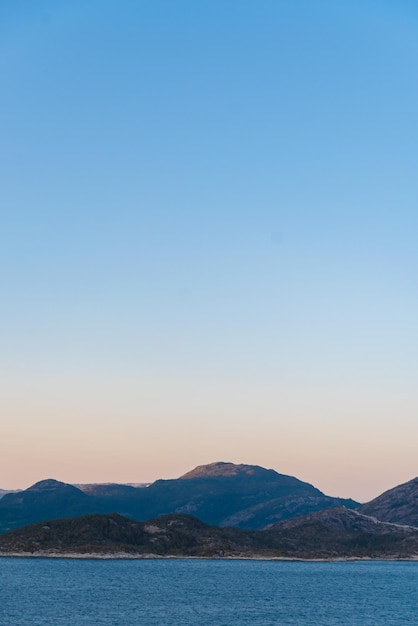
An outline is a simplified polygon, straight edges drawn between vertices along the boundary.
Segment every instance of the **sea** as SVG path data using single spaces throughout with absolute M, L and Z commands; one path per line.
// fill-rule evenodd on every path
M 0 626 L 86 625 L 213 626 L 249 625 L 253 626 L 286 625 L 309 626 L 393 626 L 418 625 L 418 562 L 382 562 L 370 561 L 336 562 L 300 562 L 286 561 L 177 559 L 169 560 L 85 560 L 29 558 L 0 558 Z

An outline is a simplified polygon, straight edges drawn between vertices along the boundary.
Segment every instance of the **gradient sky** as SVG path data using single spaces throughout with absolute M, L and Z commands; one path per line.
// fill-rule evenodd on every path
M 417 475 L 418 411 L 418 290 L 418 7 L 408 0 L 239 0 L 38 0 L 3 0 L 0 5 L 0 161 L 0 399 L 1 429 L 0 488 L 26 487 L 47 476 L 68 482 L 137 482 L 176 477 L 198 465 L 219 460 L 259 464 L 308 481 L 329 494 L 366 500 Z

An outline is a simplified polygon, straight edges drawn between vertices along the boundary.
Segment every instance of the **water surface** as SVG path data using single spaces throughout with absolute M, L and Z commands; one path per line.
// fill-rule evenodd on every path
M 2 626 L 85 625 L 128 625 L 225 626 L 250 624 L 254 626 L 282 625 L 385 626 L 418 625 L 418 562 L 347 562 L 325 563 L 201 560 L 100 561 L 53 559 L 22 559 L 0 558 L 0 587 L 1 591 L 0 622 Z

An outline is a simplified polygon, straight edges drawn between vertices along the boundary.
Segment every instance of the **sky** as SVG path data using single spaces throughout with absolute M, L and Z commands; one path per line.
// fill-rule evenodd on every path
M 144 482 L 180 476 L 197 465 L 217 461 L 256 464 L 308 481 L 328 494 L 366 501 L 417 475 L 418 231 L 418 6 L 409 0 L 240 0 L 59 0 L 3 0 L 0 5 L 0 411 L 1 427 L 0 488 L 24 488 L 48 476 L 67 482 Z

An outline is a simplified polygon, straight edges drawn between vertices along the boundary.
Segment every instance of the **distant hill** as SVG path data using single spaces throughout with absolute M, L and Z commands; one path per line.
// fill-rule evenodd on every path
M 0 489 L 0 499 L 5 495 L 9 493 L 15 493 L 21 490 L 14 490 Z
M 403 524 L 407 524 L 418 527 L 418 476 L 410 481 L 390 489 L 368 503 L 361 506 L 358 510 L 362 513 L 373 516 L 383 521 Z
M 46 518 L 74 517 L 95 511 L 96 505 L 89 497 L 74 486 L 51 479 L 47 479 L 39 482 L 28 488 L 19 492 L 6 494 L 0 501 L 0 530 L 4 531 L 9 528 L 14 528 L 42 520 Z
M 136 487 L 130 485 L 113 483 L 97 483 L 95 484 L 79 484 L 74 486 L 87 495 L 101 498 L 104 497 L 110 497 L 123 498 L 132 496 L 135 492 Z
M 192 514 L 204 522 L 213 525 L 252 529 L 262 528 L 267 525 L 287 518 L 342 505 L 352 508 L 359 506 L 355 501 L 328 497 L 313 486 L 296 478 L 257 466 L 218 462 L 198 467 L 178 479 L 158 480 L 147 487 L 134 487 L 126 485 L 102 485 L 84 486 L 83 490 L 57 481 L 43 481 L 18 494 L 9 494 L 0 500 L 0 532 L 42 520 L 76 516 L 92 513 L 117 513 L 138 520 L 144 520 L 171 513 L 181 513 Z
M 137 522 L 115 514 L 82 516 L 78 518 L 48 521 L 10 531 L 0 537 L 0 555 L 30 555 L 45 556 L 52 555 L 163 556 L 225 558 L 229 557 L 256 558 L 334 559 L 339 558 L 418 558 L 418 530 L 380 522 L 341 507 L 273 525 L 268 529 L 256 531 L 214 527 L 205 524 L 192 516 L 181 514 L 163 516 L 144 522 Z
M 125 484 L 113 483 L 89 483 L 85 484 L 74 484 L 74 486 L 89 495 L 102 497 L 103 496 L 123 496 L 132 494 L 132 489 L 148 487 L 151 483 L 129 483 Z

